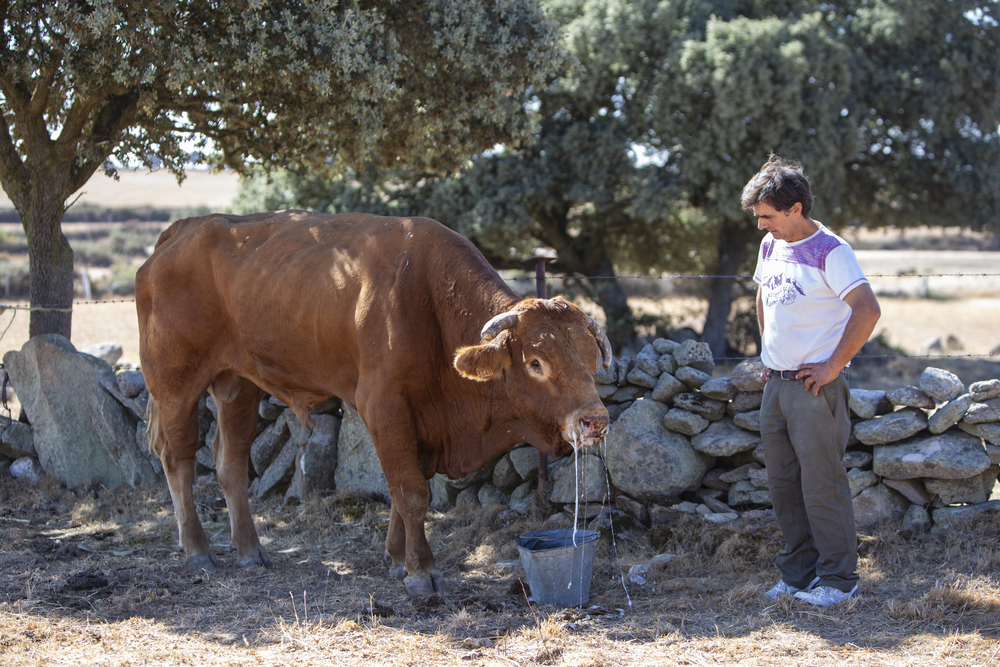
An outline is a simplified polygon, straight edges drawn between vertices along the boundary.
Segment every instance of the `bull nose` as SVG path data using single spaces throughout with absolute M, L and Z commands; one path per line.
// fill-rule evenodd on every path
M 580 418 L 580 423 L 581 431 L 585 438 L 603 438 L 607 432 L 610 422 L 609 416 L 605 415 L 591 415 Z

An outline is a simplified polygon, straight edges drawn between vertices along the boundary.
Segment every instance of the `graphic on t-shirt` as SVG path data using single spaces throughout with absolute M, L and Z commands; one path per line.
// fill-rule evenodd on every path
M 805 296 L 805 293 L 800 285 L 792 278 L 777 274 L 764 280 L 761 284 L 765 291 L 764 294 L 765 306 L 772 307 L 776 305 L 789 305 L 795 302 L 797 295 Z

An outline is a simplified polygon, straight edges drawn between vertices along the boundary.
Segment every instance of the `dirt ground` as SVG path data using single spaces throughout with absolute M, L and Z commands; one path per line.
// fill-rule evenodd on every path
M 567 609 L 528 602 L 513 536 L 540 526 L 532 518 L 504 525 L 495 506 L 430 515 L 428 537 L 451 587 L 446 598 L 410 599 L 399 582 L 388 578 L 382 552 L 388 518 L 387 506 L 357 498 L 318 498 L 292 508 L 271 500 L 253 503 L 258 529 L 276 567 L 236 569 L 229 550 L 226 512 L 215 483 L 203 478 L 195 488 L 202 514 L 223 568 L 213 573 L 184 571 L 168 496 L 164 488 L 68 491 L 54 486 L 34 487 L 0 476 L 0 665 L 348 665 L 778 665 L 995 665 L 1000 654 L 1000 519 L 995 517 L 954 535 L 906 535 L 893 526 L 861 531 L 861 596 L 837 608 L 816 608 L 790 598 L 769 601 L 762 594 L 777 578 L 770 559 L 782 546 L 774 523 L 746 520 L 716 527 L 685 515 L 648 531 L 622 526 L 601 538 L 587 606 Z M 677 556 L 662 569 L 646 573 L 642 583 L 628 579 L 629 569 L 661 552 Z

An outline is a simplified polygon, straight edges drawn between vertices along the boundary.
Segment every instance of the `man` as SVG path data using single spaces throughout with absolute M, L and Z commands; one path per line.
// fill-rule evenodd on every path
M 879 305 L 850 245 L 810 217 L 814 198 L 801 166 L 773 156 L 743 189 L 742 208 L 758 217 L 758 228 L 768 233 L 761 243 L 754 280 L 758 283 L 757 310 L 761 333 L 765 386 L 760 418 L 771 500 L 787 547 L 775 560 L 782 579 L 765 594 L 772 599 L 784 593 L 817 605 L 828 606 L 845 601 L 857 593 L 857 539 L 850 488 L 842 462 L 850 432 L 846 367 L 870 336 L 881 314 Z

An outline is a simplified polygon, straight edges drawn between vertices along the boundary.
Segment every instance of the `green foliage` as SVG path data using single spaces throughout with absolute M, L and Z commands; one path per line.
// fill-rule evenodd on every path
M 31 301 L 66 306 L 71 299 L 72 252 L 57 227 L 68 198 L 100 168 L 114 176 L 110 156 L 121 162 L 161 163 L 181 177 L 189 157 L 183 143 L 195 139 L 207 163 L 245 171 L 257 165 L 268 171 L 284 165 L 336 174 L 362 161 L 446 172 L 471 155 L 503 141 L 519 141 L 531 135 L 534 122 L 522 103 L 526 90 L 543 87 L 567 64 L 556 26 L 532 0 L 428 0 L 421 2 L 328 0 L 221 2 L 150 0 L 89 2 L 10 0 L 0 3 L 0 114 L 0 180 L 25 226 L 34 263 Z M 69 316 L 52 315 L 49 324 L 34 326 L 50 315 L 32 312 L 32 333 L 69 332 Z

